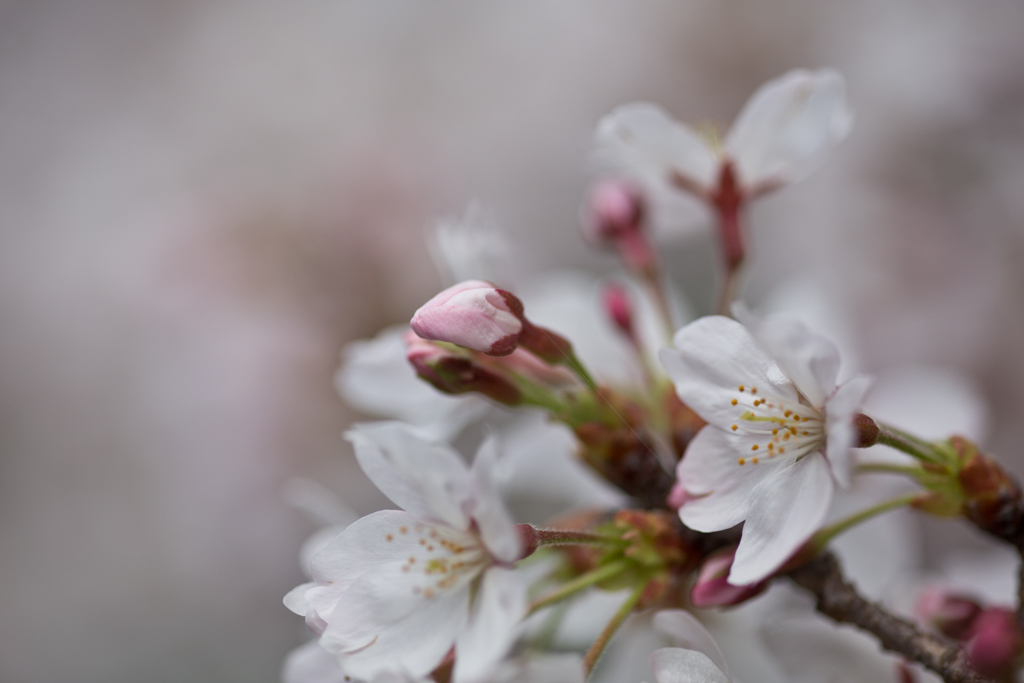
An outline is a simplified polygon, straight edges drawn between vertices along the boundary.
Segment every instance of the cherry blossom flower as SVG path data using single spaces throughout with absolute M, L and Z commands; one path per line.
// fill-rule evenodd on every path
M 684 524 L 702 532 L 722 530 L 746 521 L 728 581 L 736 585 L 752 584 L 774 572 L 819 528 L 829 509 L 835 483 L 848 486 L 852 468 L 849 451 L 854 436 L 851 418 L 868 385 L 862 376 L 836 387 L 840 361 L 835 346 L 796 321 L 776 317 L 755 325 L 754 334 L 738 321 L 713 315 L 696 321 L 678 331 L 674 339 L 675 349 L 663 349 L 661 359 L 679 394 L 708 424 L 692 441 L 677 469 L 678 485 L 685 493 L 679 512 Z
M 661 108 L 651 103 L 634 103 L 621 106 L 599 121 L 596 137 L 598 155 L 620 169 L 649 182 L 673 184 L 709 201 L 715 201 L 730 182 L 742 198 L 751 198 L 800 179 L 812 170 L 826 153 L 847 135 L 853 118 L 846 104 L 844 82 L 840 74 L 831 70 L 810 71 L 794 70 L 761 86 L 749 100 L 722 141 L 704 136 L 674 119 Z
M 525 581 L 511 566 L 522 553 L 512 520 L 498 497 L 494 479 L 498 448 L 493 438 L 483 443 L 471 470 L 451 448 L 428 442 L 406 424 L 390 422 L 358 426 L 349 432 L 359 463 L 372 482 L 405 511 L 385 510 L 364 517 L 351 525 L 311 559 L 313 582 L 296 587 L 285 599 L 286 606 L 305 617 L 310 628 L 320 634 L 319 645 L 336 656 L 347 675 L 369 681 L 382 672 L 393 671 L 415 678 L 425 676 L 437 667 L 455 645 L 454 682 L 459 683 L 482 681 L 514 641 L 526 609 Z

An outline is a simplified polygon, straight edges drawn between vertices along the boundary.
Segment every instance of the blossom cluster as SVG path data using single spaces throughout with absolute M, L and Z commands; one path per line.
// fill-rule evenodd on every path
M 651 651 L 650 668 L 657 683 L 732 681 L 724 656 L 701 618 L 715 625 L 707 610 L 749 603 L 775 583 L 821 557 L 840 534 L 880 514 L 903 506 L 946 517 L 961 515 L 994 536 L 1016 487 L 996 463 L 963 437 L 927 442 L 860 412 L 871 381 L 842 367 L 837 346 L 797 317 L 758 315 L 736 300 L 747 252 L 745 210 L 749 202 L 807 176 L 848 133 L 852 120 L 839 73 L 792 71 L 758 89 L 725 135 L 691 129 L 651 103 L 625 104 L 598 122 L 594 155 L 603 173 L 583 207 L 583 231 L 590 241 L 618 253 L 624 273 L 596 291 L 589 281 L 564 276 L 547 287 L 506 279 L 501 233 L 478 217 L 440 227 L 431 250 L 461 280 L 425 302 L 408 324 L 346 349 L 338 389 L 353 405 L 391 420 L 357 425 L 346 435 L 367 478 L 400 509 L 374 512 L 319 540 L 306 568 L 310 579 L 284 598 L 317 638 L 288 657 L 285 683 L 344 681 L 428 681 L 461 683 L 586 680 L 624 623 L 639 624 L 647 612 L 662 647 Z M 718 312 L 681 324 L 685 317 L 646 226 L 662 195 L 688 193 L 713 214 L 722 258 Z M 1010 612 L 937 593 L 918 610 L 922 626 L 962 640 L 976 669 L 986 675 L 1007 676 L 1024 645 Z M 917 489 L 836 518 L 834 499 L 882 473 L 910 479 Z M 573 629 L 566 612 L 598 608 L 602 594 L 615 596 L 615 611 Z M 517 523 L 517 517 L 537 518 L 512 504 L 522 492 L 546 501 L 545 525 Z M 459 435 L 461 443 L 481 442 L 470 465 L 451 443 Z

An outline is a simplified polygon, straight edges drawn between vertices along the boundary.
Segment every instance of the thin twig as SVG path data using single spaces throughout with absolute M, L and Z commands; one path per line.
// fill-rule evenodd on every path
M 878 605 L 863 598 L 843 577 L 837 559 L 830 553 L 825 553 L 788 574 L 792 580 L 816 596 L 818 611 L 838 622 L 853 624 L 875 635 L 884 648 L 925 666 L 941 676 L 946 683 L 985 683 L 991 680 L 980 675 L 971 667 L 968 656 L 961 648 L 938 636 L 920 632 L 915 625 L 888 612 Z

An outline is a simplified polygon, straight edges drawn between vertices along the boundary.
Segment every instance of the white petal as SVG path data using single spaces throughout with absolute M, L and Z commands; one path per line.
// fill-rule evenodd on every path
M 357 425 L 345 435 L 353 443 L 357 460 L 364 472 L 377 487 L 394 502 L 417 518 L 441 520 L 458 529 L 467 529 L 470 522 L 464 510 L 471 494 L 468 468 L 460 456 L 449 447 L 427 441 L 408 425 L 396 421 Z
M 439 220 L 433 230 L 428 232 L 428 248 L 435 264 L 441 273 L 448 276 L 451 284 L 468 280 L 485 280 L 507 287 L 510 279 L 510 265 L 515 262 L 513 251 L 506 235 L 497 225 L 492 213 L 476 202 L 470 202 L 462 217 L 449 217 Z
M 852 116 L 846 104 L 844 81 L 837 72 L 830 70 L 812 72 L 796 70 L 765 84 L 754 94 L 735 121 L 725 141 L 728 154 L 737 163 L 741 185 L 754 194 L 801 178 L 812 170 L 827 152 L 845 137 L 850 128 Z
M 793 386 L 778 365 L 755 340 L 746 327 L 732 319 L 721 316 L 708 316 L 689 324 L 678 331 L 674 339 L 675 349 L 663 348 L 659 358 L 673 382 L 681 399 L 710 424 L 727 430 L 736 418 L 736 408 L 730 402 L 736 397 L 739 386 L 756 387 L 763 398 L 773 395 L 795 402 L 798 397 Z
M 852 417 L 860 405 L 871 383 L 870 378 L 859 376 L 846 382 L 837 389 L 832 397 L 828 400 L 826 408 L 826 455 L 831 466 L 833 475 L 841 486 L 845 488 L 849 485 L 852 472 L 852 466 L 850 450 L 854 437 L 854 428 L 852 424 Z
M 350 680 L 340 666 L 337 656 L 325 650 L 314 640 L 299 647 L 289 653 L 284 663 L 281 676 L 282 683 L 345 683 Z
M 456 640 L 456 658 L 453 679 L 456 683 L 483 683 L 489 676 L 514 643 L 527 610 L 526 582 L 520 572 L 497 567 L 493 567 L 485 572 L 478 592 L 475 597 L 469 621 Z
M 820 454 L 812 453 L 786 468 L 781 468 L 760 482 L 752 491 L 747 518 L 728 581 L 735 585 L 747 585 L 765 578 L 785 563 L 795 552 L 821 525 L 827 514 L 833 491 L 833 480 L 827 463 Z
M 654 652 L 651 657 L 654 676 L 656 683 L 732 683 L 727 675 L 719 669 L 711 659 L 699 652 L 678 648 L 664 648 Z
M 678 480 L 687 492 L 700 497 L 685 503 L 680 509 L 681 520 L 690 528 L 705 532 L 727 529 L 744 520 L 748 513 L 750 495 L 755 486 L 771 471 L 779 467 L 776 463 L 738 466 L 736 451 L 731 438 L 723 431 L 709 425 L 703 428 L 690 443 L 677 469 Z
M 696 651 L 706 656 L 724 673 L 728 676 L 728 669 L 724 656 L 711 635 L 700 621 L 690 613 L 684 610 L 661 610 L 654 616 L 654 626 L 658 631 L 674 640 L 678 645 L 688 650 Z
M 470 514 L 476 524 L 482 540 L 492 555 L 499 560 L 510 563 L 521 558 L 521 543 L 512 518 L 504 504 L 496 484 L 498 463 L 498 442 L 496 437 L 490 435 L 478 450 L 471 469 L 473 496 Z
M 371 340 L 359 340 L 346 345 L 342 352 L 342 364 L 335 376 L 335 384 L 338 392 L 347 403 L 368 414 L 388 418 L 395 418 L 420 426 L 431 438 L 448 439 L 456 435 L 469 423 L 481 417 L 489 407 L 485 400 L 475 396 L 452 396 L 441 393 L 419 378 L 407 360 L 404 335 L 409 329 L 407 325 L 388 327 Z
M 700 191 L 705 192 L 716 183 L 720 163 L 718 157 L 704 140 L 688 127 L 675 120 L 657 105 L 642 102 L 620 106 L 599 121 L 595 140 L 600 160 L 644 179 L 656 174 L 664 182 L 668 182 L 673 174 L 679 174 Z
M 284 604 L 289 610 L 298 615 L 305 617 L 310 608 L 310 604 L 306 596 L 307 591 L 315 586 L 315 583 L 304 583 L 291 590 L 283 599 Z
M 418 608 L 401 619 L 379 629 L 374 639 L 361 648 L 345 656 L 345 669 L 353 676 L 369 680 L 384 672 L 403 672 L 413 677 L 424 677 L 438 666 L 450 650 L 458 633 L 464 628 L 468 611 L 469 591 L 466 587 L 452 595 L 421 601 Z M 351 605 L 360 617 L 365 617 L 372 613 L 372 601 L 346 600 L 346 607 Z M 333 633 L 330 627 L 320 640 L 324 646 L 331 650 Z M 356 592 L 352 591 L 351 596 L 356 597 Z
M 814 332 L 804 323 L 795 319 L 779 316 L 773 316 L 756 322 L 752 319 L 747 323 L 756 339 L 775 360 L 797 388 L 813 406 L 820 408 L 835 389 L 840 363 L 839 352 L 833 343 Z

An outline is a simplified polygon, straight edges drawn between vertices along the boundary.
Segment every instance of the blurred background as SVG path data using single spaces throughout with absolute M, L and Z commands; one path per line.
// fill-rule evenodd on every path
M 362 513 L 386 503 L 357 473 L 340 433 L 355 416 L 334 393 L 332 378 L 342 344 L 408 318 L 442 283 L 424 248 L 424 231 L 439 213 L 459 214 L 474 197 L 486 203 L 513 239 L 527 273 L 556 267 L 607 268 L 611 258 L 585 247 L 576 227 L 592 131 L 597 119 L 618 104 L 639 99 L 657 101 L 683 120 L 729 122 L 757 85 L 794 67 L 835 67 L 845 74 L 856 123 L 850 137 L 814 176 L 755 205 L 751 217 L 754 258 L 745 289 L 752 303 L 796 277 L 850 322 L 864 369 L 880 374 L 909 363 L 948 367 L 976 385 L 988 409 L 988 447 L 1024 475 L 1024 267 L 1024 6 L 1016 0 L 703 1 L 486 3 L 398 0 L 354 2 L 0 0 L 0 679 L 3 683 L 276 682 L 282 657 L 305 638 L 301 621 L 282 607 L 281 596 L 302 580 L 296 553 L 314 526 L 284 502 L 284 484 L 296 474 L 316 478 Z M 709 303 L 716 246 L 706 236 L 666 243 L 667 257 L 700 309 Z

